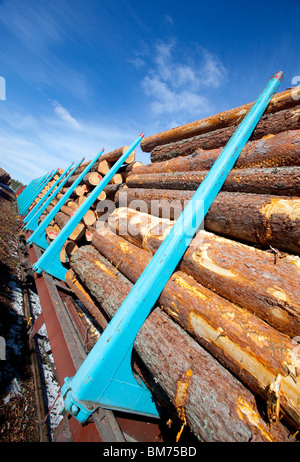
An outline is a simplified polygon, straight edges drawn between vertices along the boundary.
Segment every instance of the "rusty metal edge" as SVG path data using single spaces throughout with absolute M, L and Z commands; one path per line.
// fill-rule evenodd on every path
M 63 298 L 70 296 L 70 290 L 63 282 L 59 281 L 46 273 L 38 276 L 35 272 L 34 277 L 46 326 L 60 386 L 62 386 L 65 376 L 72 377 L 87 355 L 84 348 L 84 341 L 80 335 L 77 327 L 78 319 L 71 319 L 70 314 L 74 316 L 74 312 L 67 312 L 65 305 L 62 300 L 60 292 L 65 291 Z M 93 414 L 93 421 L 82 426 L 74 417 L 65 416 L 60 423 L 55 431 L 55 441 L 60 442 L 163 442 L 159 426 L 155 423 L 146 421 L 126 415 L 117 416 L 110 410 L 100 409 Z M 35 244 L 28 246 L 28 250 L 31 266 L 38 260 L 41 251 Z

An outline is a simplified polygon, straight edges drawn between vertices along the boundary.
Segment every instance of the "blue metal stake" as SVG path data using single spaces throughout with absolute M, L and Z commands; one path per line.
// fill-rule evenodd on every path
M 42 206 L 46 200 L 52 193 L 58 185 L 67 174 L 67 173 L 70 169 L 72 167 L 73 163 L 72 163 L 63 174 L 58 177 L 58 178 L 50 188 L 43 196 L 40 200 L 31 210 L 26 216 L 23 221 L 25 223 L 29 223 L 33 216 L 35 216 L 39 210 L 40 211 L 42 208 Z
M 25 202 L 27 201 L 29 197 L 38 186 L 44 179 L 46 176 L 42 177 L 40 177 L 32 181 L 28 186 L 21 194 L 18 198 L 18 205 L 20 212 L 24 206 Z
M 22 213 L 25 214 L 25 213 L 31 204 L 36 198 L 40 192 L 44 187 L 50 178 L 50 177 L 53 173 L 53 171 L 52 171 L 40 179 L 33 188 L 30 192 L 30 193 L 26 198 L 22 204 Z
M 130 154 L 140 142 L 144 135 L 142 133 L 137 139 L 118 160 L 100 182 L 93 190 L 77 210 L 60 232 L 37 262 L 33 266 L 33 270 L 40 274 L 43 270 L 44 271 L 61 280 L 65 280 L 65 276 L 67 271 L 65 267 L 61 264 L 59 256 L 63 245 L 76 227 L 79 222 L 112 178 Z M 45 220 L 41 223 L 43 224 Z
M 20 204 L 22 204 L 22 200 L 29 194 L 29 192 L 33 186 L 39 179 L 39 178 L 31 180 L 31 181 L 19 195 L 17 198 L 17 203 L 19 208 L 20 208 Z
M 225 180 L 279 85 L 284 75 L 280 72 L 275 74 L 249 111 L 201 184 L 150 261 L 146 268 L 93 348 L 72 379 L 66 377 L 62 390 L 65 402 L 65 409 L 79 421 L 84 423 L 97 407 L 99 407 L 156 416 L 158 415 L 153 399 L 149 391 L 134 378 L 131 368 L 130 362 L 133 346 L 136 336 L 175 269 L 202 222 L 206 213 L 220 190 Z
M 30 206 L 42 191 L 49 181 L 51 181 L 55 174 L 57 173 L 58 169 L 55 171 L 53 171 L 47 175 L 44 179 L 34 191 L 30 197 L 28 199 L 24 205 L 24 206 L 22 209 L 22 213 L 23 215 L 27 214 L 28 210 Z
M 41 215 L 63 187 L 68 180 L 73 174 L 79 166 L 83 160 L 83 159 L 70 171 L 69 171 L 72 166 L 74 163 L 71 164 L 71 165 L 66 171 L 64 175 L 67 175 L 64 179 L 60 178 L 61 182 L 48 198 L 44 203 L 38 210 L 30 219 L 25 227 L 26 231 L 27 230 L 35 231 L 38 227 L 39 225 L 38 221 Z
M 45 232 L 46 228 L 55 216 L 59 211 L 66 201 L 71 195 L 72 193 L 79 184 L 86 174 L 92 167 L 102 154 L 104 150 L 103 148 L 95 157 L 92 162 L 88 165 L 74 182 L 68 189 L 67 191 L 59 201 L 53 208 L 47 216 L 40 224 L 30 237 L 27 239 L 27 243 L 31 244 L 34 243 L 38 245 L 43 249 L 47 249 L 48 245 L 45 236 Z

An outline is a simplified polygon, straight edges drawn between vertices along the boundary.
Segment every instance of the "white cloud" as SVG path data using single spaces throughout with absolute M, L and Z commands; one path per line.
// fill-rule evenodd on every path
M 185 115 L 198 115 L 211 110 L 211 104 L 206 95 L 207 90 L 218 88 L 225 80 L 227 71 L 219 58 L 208 51 L 199 47 L 192 50 L 184 50 L 180 55 L 175 39 L 168 42 L 163 42 L 156 44 L 152 67 L 148 71 L 142 81 L 142 87 L 147 95 L 151 100 L 150 106 L 154 114 L 158 114 L 177 113 L 181 112 Z
M 61 104 L 56 101 L 52 101 L 52 105 L 54 106 L 54 110 L 57 115 L 65 122 L 75 129 L 79 129 L 80 128 L 80 124 L 78 122 L 69 112 L 66 108 L 64 108 Z
M 61 105 L 56 102 L 56 112 L 51 112 L 46 115 L 31 115 L 22 109 L 11 111 L 3 109 L 0 115 L 0 164 L 12 177 L 25 183 L 57 168 L 65 169 L 73 162 L 78 163 L 83 157 L 87 160 L 91 160 L 104 148 L 106 153 L 122 146 L 131 144 L 138 136 L 141 130 L 135 126 L 132 120 L 122 121 L 118 123 L 109 122 L 99 118 L 91 121 L 86 119 L 80 121 L 80 130 L 77 121 Z M 58 110 L 59 117 L 56 116 Z

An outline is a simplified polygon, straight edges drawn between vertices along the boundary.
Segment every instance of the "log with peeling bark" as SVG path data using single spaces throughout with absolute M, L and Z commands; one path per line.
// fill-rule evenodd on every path
M 142 151 L 149 152 L 157 146 L 201 134 L 232 126 L 239 124 L 254 103 L 249 103 L 242 106 L 199 120 L 177 127 L 159 133 L 145 138 L 141 142 Z M 299 88 L 289 89 L 274 95 L 265 112 L 264 117 L 266 118 L 270 114 L 285 110 L 299 106 L 299 95 L 300 93 Z
M 296 256 L 265 251 L 201 230 L 195 237 L 186 251 L 178 267 L 203 285 L 230 301 L 250 311 L 281 332 L 292 337 L 298 336 L 300 332 L 300 287 L 299 283 L 300 273 L 300 259 Z M 106 222 L 112 231 L 120 235 L 130 242 L 154 254 L 175 223 L 171 220 L 163 219 L 127 208 L 115 209 Z
M 158 308 L 151 312 L 139 332 L 134 344 L 135 350 L 145 365 L 148 373 L 148 384 L 159 402 L 171 403 L 183 420 L 201 441 L 285 441 L 289 440 L 289 433 L 280 422 L 276 425 L 270 425 L 264 421 L 257 407 L 254 395 L 225 368 L 182 329 Z M 92 296 L 97 301 L 108 316 L 112 317 L 134 285 L 101 255 L 92 245 L 80 247 L 71 257 L 71 268 Z
M 295 166 L 300 166 L 300 130 L 291 130 L 280 134 L 256 141 L 249 141 L 245 146 L 235 164 L 234 168 L 268 167 Z M 176 151 L 172 159 L 165 161 L 152 163 L 141 166 L 136 166 L 133 170 L 133 174 L 167 173 L 174 172 L 202 171 L 210 169 L 221 152 L 222 148 L 210 150 L 197 149 L 195 146 L 188 147 L 183 144 L 175 147 Z
M 78 299 L 82 302 L 85 307 L 96 321 L 100 327 L 102 331 L 105 329 L 108 323 L 108 318 L 104 316 L 104 315 L 89 294 L 78 279 L 76 275 L 73 270 L 69 269 L 66 274 L 65 278 L 65 282 L 74 293 Z
M 235 169 L 230 172 L 225 181 L 222 188 L 223 191 L 263 194 L 300 196 L 300 167 L 278 167 L 273 168 L 261 168 Z M 208 173 L 208 170 L 202 171 L 178 172 L 154 174 L 132 174 L 127 177 L 126 184 L 129 188 L 138 188 L 159 189 L 196 190 Z
M 247 385 L 252 391 L 262 397 L 267 403 L 269 386 L 276 380 L 279 374 L 281 378 L 281 410 L 293 424 L 297 428 L 300 424 L 300 408 L 298 404 L 298 399 L 300 391 L 300 356 L 294 353 L 295 345 L 292 340 L 267 324 L 255 315 L 221 297 L 212 291 L 206 288 L 185 273 L 177 270 L 167 283 L 158 300 L 160 306 L 228 369 Z M 94 234 L 92 242 L 96 249 L 132 282 L 136 282 L 153 256 L 149 252 L 138 247 L 115 234 L 108 228 L 104 226 Z
M 151 162 L 157 162 L 170 159 L 176 156 L 188 155 L 187 153 L 193 153 L 198 150 L 209 150 L 224 147 L 234 133 L 236 128 L 237 127 L 231 127 L 222 129 L 196 136 L 196 137 L 169 144 L 170 145 L 159 146 L 151 151 Z M 296 108 L 269 115 L 266 120 L 264 115 L 258 123 L 251 136 L 250 141 L 255 140 L 259 140 L 266 136 L 266 135 L 284 133 L 291 130 L 300 130 L 300 108 Z
M 204 219 L 204 229 L 234 239 L 255 244 L 265 248 L 274 247 L 280 250 L 300 255 L 300 198 L 298 197 L 226 192 L 220 192 L 215 199 Z M 193 191 L 156 189 L 129 188 L 117 192 L 115 198 L 117 207 L 128 207 L 165 218 L 177 219 L 183 209 L 194 193 Z
M 75 228 L 71 233 L 69 237 L 70 240 L 77 241 L 82 237 L 84 236 L 85 230 L 85 225 L 81 222 L 79 222 Z M 59 212 L 54 216 L 55 221 L 60 228 L 61 229 L 66 225 L 70 218 L 70 217 L 61 212 Z

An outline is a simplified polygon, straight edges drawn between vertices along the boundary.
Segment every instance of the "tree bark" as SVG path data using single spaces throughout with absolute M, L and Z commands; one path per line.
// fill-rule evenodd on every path
M 116 162 L 126 151 L 129 147 L 130 146 L 123 146 L 107 153 L 101 155 L 99 162 L 108 161 L 106 162 L 112 163 Z M 132 152 L 124 162 L 128 164 L 134 161 L 135 157 L 135 151 L 133 150 Z
M 224 147 L 236 130 L 236 127 L 230 127 L 199 135 L 195 137 L 155 148 L 151 153 L 151 162 L 157 162 L 170 159 L 176 156 L 181 156 L 193 153 L 199 149 L 204 150 L 209 150 Z M 300 127 L 300 108 L 295 108 L 290 110 L 284 111 L 267 116 L 263 116 L 258 123 L 249 140 L 259 140 L 270 134 L 277 134 L 292 130 L 298 130 Z
M 267 402 L 269 386 L 274 382 L 280 373 L 281 379 L 281 409 L 293 423 L 296 428 L 300 425 L 300 409 L 298 405 L 298 398 L 300 390 L 300 356 L 293 354 L 295 346 L 291 339 L 268 325 L 256 316 L 232 303 L 196 282 L 192 277 L 178 270 L 172 276 L 159 297 L 158 302 L 163 309 L 228 369 L 249 387 L 251 391 L 258 394 Z M 106 226 L 94 234 L 92 242 L 96 249 L 132 282 L 136 282 L 152 258 L 151 254 L 113 233 Z M 278 415 L 273 417 L 278 419 Z
M 236 162 L 234 168 L 267 167 L 296 166 L 300 166 L 300 130 L 290 130 L 265 139 L 254 141 L 250 141 L 246 144 Z M 222 150 L 221 148 L 210 150 L 197 149 L 196 146 L 190 146 L 182 144 L 177 146 L 174 145 L 174 154 L 170 160 L 152 163 L 134 168 L 133 173 L 138 174 L 181 172 L 198 171 L 210 169 Z
M 8 185 L 11 179 L 11 177 L 4 169 L 0 168 L 0 183 L 2 183 Z
M 284 334 L 294 337 L 300 335 L 300 295 L 299 282 L 300 261 L 299 257 L 268 252 L 215 235 L 202 230 L 195 237 L 186 251 L 178 267 L 206 287 L 235 304 L 247 309 Z M 129 209 L 123 208 L 114 211 L 108 218 L 108 225 L 113 232 L 120 235 L 130 242 L 154 254 L 172 227 L 174 222 Z
M 60 261 L 65 264 L 70 262 L 70 256 L 79 248 L 75 241 L 69 240 L 67 240 L 62 247 L 60 254 Z
M 254 396 L 226 369 L 166 315 L 158 309 L 154 309 L 146 320 L 138 334 L 135 343 L 135 349 L 152 377 L 151 388 L 156 397 L 161 400 L 161 388 L 171 402 L 180 415 L 199 439 L 207 441 L 286 441 L 288 436 L 282 425 L 270 427 L 262 418 L 257 408 Z M 109 316 L 113 316 L 134 285 L 127 279 L 112 265 L 98 253 L 93 246 L 86 246 L 81 248 L 71 257 L 71 267 L 80 280 Z
M 300 167 L 282 167 L 278 168 L 261 168 L 235 169 L 230 172 L 222 187 L 222 191 L 238 192 L 264 194 L 300 196 Z M 163 189 L 192 190 L 196 190 L 210 170 L 201 171 L 143 174 L 132 174 L 127 177 L 126 184 L 129 188 Z
M 299 197 L 277 196 L 224 192 L 220 192 L 215 199 L 204 219 L 204 229 L 237 240 L 255 244 L 264 248 L 275 247 L 280 250 L 300 255 L 300 201 Z M 134 209 L 139 209 L 144 212 L 165 218 L 176 219 L 181 213 L 184 207 L 194 193 L 193 191 L 185 191 L 158 189 L 129 189 L 122 189 L 122 194 L 118 191 L 115 198 L 117 208 L 127 206 Z
M 150 152 L 154 148 L 159 145 L 205 133 L 231 126 L 235 126 L 240 123 L 253 104 L 252 102 L 233 109 L 219 113 L 215 115 L 190 123 L 144 138 L 141 142 L 141 149 L 146 152 Z M 275 95 L 273 97 L 267 108 L 263 117 L 267 117 L 270 114 L 285 110 L 299 105 L 299 88 L 294 89 L 290 89 Z
M 75 241 L 77 241 L 84 235 L 85 231 L 85 226 L 83 223 L 79 222 L 76 227 L 70 234 L 69 239 Z M 65 226 L 70 218 L 62 212 L 58 212 L 55 216 L 55 221 L 61 229 Z

